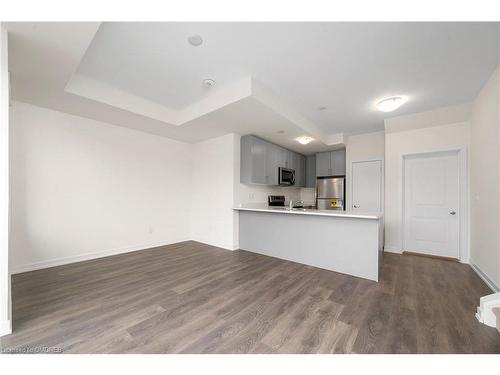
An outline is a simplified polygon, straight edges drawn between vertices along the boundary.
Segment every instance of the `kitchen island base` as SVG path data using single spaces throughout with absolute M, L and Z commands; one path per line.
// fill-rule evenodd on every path
M 382 255 L 381 226 L 380 219 L 370 219 L 350 216 L 302 215 L 246 210 L 239 210 L 239 237 L 240 249 L 325 269 L 355 276 L 371 280 L 378 281 Z

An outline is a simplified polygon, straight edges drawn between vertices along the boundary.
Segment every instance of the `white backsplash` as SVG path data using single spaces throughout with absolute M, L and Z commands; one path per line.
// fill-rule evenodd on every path
M 291 187 L 281 187 L 267 186 L 244 184 L 240 184 L 239 198 L 241 204 L 267 204 L 268 200 L 268 195 L 284 195 L 287 203 L 292 199 L 295 200 L 300 200 L 300 192 L 301 188 Z
M 316 202 L 315 197 L 315 188 L 300 188 L 300 200 L 302 200 L 305 204 L 310 205 L 315 205 Z
M 287 205 L 291 199 L 295 201 L 301 200 L 308 204 L 314 204 L 315 202 L 314 194 L 315 188 L 283 187 L 258 185 L 244 184 L 240 184 L 239 195 L 239 201 L 238 203 L 246 205 L 263 205 L 261 204 L 267 205 L 268 195 L 284 195 L 286 200 Z

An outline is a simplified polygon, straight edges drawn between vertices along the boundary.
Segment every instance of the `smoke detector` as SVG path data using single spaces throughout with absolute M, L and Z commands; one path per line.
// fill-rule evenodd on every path
M 191 45 L 196 47 L 201 45 L 203 42 L 203 40 L 201 36 L 199 35 L 193 35 L 188 37 L 188 43 Z
M 210 78 L 205 78 L 203 81 L 203 87 L 207 88 L 211 88 L 212 87 L 216 84 L 215 80 L 214 80 Z

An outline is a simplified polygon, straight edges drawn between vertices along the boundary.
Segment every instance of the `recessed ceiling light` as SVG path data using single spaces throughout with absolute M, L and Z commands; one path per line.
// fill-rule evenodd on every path
M 212 87 L 216 84 L 215 80 L 214 80 L 210 78 L 207 78 L 203 80 L 203 86 L 206 88 L 210 88 Z
M 326 107 L 324 106 L 319 106 L 317 109 L 320 111 L 326 110 Z
M 200 46 L 203 42 L 203 40 L 201 36 L 199 35 L 193 35 L 188 37 L 188 42 L 193 46 Z
M 307 145 L 309 143 L 313 140 L 313 138 L 305 136 L 300 137 L 296 138 L 296 142 L 297 141 L 302 144 L 305 145 Z
M 392 97 L 384 99 L 380 101 L 376 104 L 376 108 L 380 111 L 385 112 L 390 112 L 395 110 L 405 103 L 407 100 L 407 98 L 400 96 L 395 96 L 397 97 Z

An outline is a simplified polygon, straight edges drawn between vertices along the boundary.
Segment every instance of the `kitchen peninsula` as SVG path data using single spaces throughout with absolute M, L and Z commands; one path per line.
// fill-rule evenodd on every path
M 383 222 L 382 217 L 379 213 L 371 214 L 365 213 L 361 214 L 342 211 L 307 209 L 293 209 L 282 207 L 258 207 L 243 206 L 233 208 L 239 212 L 239 237 L 240 249 L 347 274 L 371 280 L 378 281 L 382 255 L 382 244 Z

